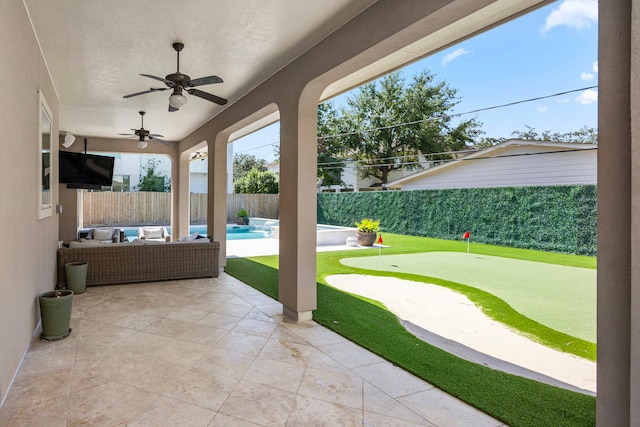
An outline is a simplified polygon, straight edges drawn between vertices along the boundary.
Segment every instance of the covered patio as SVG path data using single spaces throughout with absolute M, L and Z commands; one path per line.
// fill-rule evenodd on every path
M 131 411 L 108 406 L 103 412 L 148 426 L 146 417 L 167 411 L 166 399 L 174 399 L 172 416 L 188 404 L 198 409 L 187 413 L 224 425 L 230 416 L 262 425 L 252 411 L 267 389 L 273 409 L 279 407 L 263 425 L 305 424 L 306 416 L 330 425 L 331 414 L 354 414 L 355 424 L 384 415 L 400 424 L 451 425 L 468 413 L 467 407 L 437 422 L 435 415 L 444 406 L 439 396 L 419 402 L 439 409 L 421 413 L 411 399 L 435 391 L 385 363 L 367 354 L 310 322 L 316 305 L 315 225 L 316 221 L 316 111 L 319 102 L 549 2 L 545 0 L 333 1 L 311 31 L 286 36 L 298 42 L 257 64 L 246 58 L 226 57 L 222 62 L 241 64 L 225 79 L 240 81 L 226 93 L 230 103 L 181 116 L 166 116 L 166 103 L 126 104 L 121 97 L 143 84 L 118 77 L 121 70 L 133 79 L 148 64 L 158 66 L 159 49 L 179 39 L 196 54 L 224 48 L 204 30 L 217 27 L 215 22 L 193 25 L 201 7 L 216 8 L 216 2 L 194 2 L 194 9 L 177 8 L 169 0 L 137 3 L 134 11 L 125 0 L 107 5 L 90 2 L 11 0 L 2 4 L 0 18 L 0 50 L 5 58 L 0 73 L 5 88 L 0 107 L 0 127 L 5 130 L 0 172 L 4 187 L 0 221 L 8 227 L 0 259 L 0 321 L 9 327 L 0 332 L 0 420 L 12 416 L 14 405 L 62 405 L 60 426 L 86 420 L 83 410 L 98 415 L 101 402 L 113 402 L 114 391 L 123 403 L 138 402 Z M 172 229 L 175 235 L 186 235 L 189 223 L 189 157 L 206 146 L 209 153 L 208 234 L 221 243 L 220 265 L 225 266 L 227 144 L 236 138 L 280 119 L 281 157 L 279 304 L 268 303 L 244 286 L 225 277 L 209 282 L 176 282 L 172 288 L 184 292 L 170 304 L 166 283 L 98 288 L 77 300 L 73 337 L 56 343 L 41 343 L 33 338 L 40 326 L 36 295 L 55 286 L 55 253 L 58 240 L 72 240 L 81 221 L 77 190 L 58 185 L 57 158 L 60 144 L 50 145 L 51 187 L 43 198 L 41 149 L 36 147 L 41 128 L 38 110 L 43 97 L 50 108 L 52 141 L 69 129 L 94 152 L 135 152 L 135 145 L 116 136 L 137 123 L 137 110 L 147 110 L 151 130 L 165 123 L 172 145 L 153 145 L 149 151 L 172 158 Z M 639 248 L 638 171 L 638 53 L 631 47 L 638 43 L 640 15 L 635 1 L 600 0 L 598 200 L 599 217 L 598 278 L 598 425 L 635 425 L 640 423 L 640 347 L 637 343 L 640 332 L 638 277 L 640 273 Z M 260 51 L 278 32 L 296 23 L 294 15 L 278 22 L 268 8 L 231 9 L 219 19 L 230 27 L 226 54 L 237 52 L 241 42 Z M 249 359 L 241 372 L 233 372 L 242 356 L 222 366 L 236 384 L 223 402 L 213 396 L 209 406 L 192 401 L 200 393 L 181 387 L 175 372 L 193 376 L 198 360 L 205 364 L 208 352 L 219 362 L 218 350 L 233 351 Z M 341 373 L 362 397 L 362 403 L 345 404 L 322 387 L 341 383 L 324 379 Z M 224 330 L 216 343 L 200 343 L 168 336 L 173 333 L 195 336 L 202 326 Z M 309 354 L 302 369 L 290 355 Z M 165 14 L 167 19 L 145 19 L 151 10 Z M 180 317 L 194 315 L 190 310 L 208 313 L 197 321 Z M 379 363 L 382 380 L 366 370 Z M 290 349 L 285 361 L 278 358 L 284 342 Z M 349 347 L 348 352 L 331 353 L 330 345 Z M 317 407 L 303 404 L 325 392 Z M 173 326 L 183 321 L 193 324 L 177 333 Z M 105 71 L 82 73 L 98 62 Z M 324 378 L 313 378 L 313 369 L 327 370 Z M 249 38 L 247 29 L 259 23 L 259 31 Z M 357 361 L 341 359 L 354 350 Z M 292 371 L 301 374 L 293 381 L 285 380 Z M 154 329 L 148 315 L 164 326 Z M 39 394 L 42 384 L 47 384 L 44 401 Z M 344 368 L 338 373 L 321 363 Z M 108 423 L 107 418 L 96 418 L 95 424 Z M 80 141 L 70 150 L 83 151 Z M 43 423 L 53 425 L 52 414 Z M 84 393 L 86 386 L 99 394 Z M 176 385 L 169 393 L 163 385 Z M 49 382 L 47 372 L 58 377 Z
M 283 320 L 282 305 L 230 276 L 223 274 L 218 278 L 142 284 L 132 290 L 130 285 L 95 287 L 75 297 L 70 337 L 56 342 L 43 342 L 35 337 L 0 415 L 0 426 L 63 426 L 68 425 L 275 426 L 279 425 L 348 426 L 374 425 L 385 426 L 503 426 L 499 422 L 312 321 L 295 323 Z

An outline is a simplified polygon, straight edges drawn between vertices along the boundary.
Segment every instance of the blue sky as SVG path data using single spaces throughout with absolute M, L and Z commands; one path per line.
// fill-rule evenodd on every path
M 449 86 L 456 89 L 460 101 L 453 113 L 460 113 L 554 94 L 597 85 L 597 0 L 561 0 L 410 65 L 401 70 L 407 82 L 424 69 L 430 69 L 438 81 L 446 81 Z M 577 130 L 584 126 L 597 128 L 597 87 L 550 98 L 463 116 L 462 118 L 474 117 L 481 122 L 486 137 L 511 137 L 514 130 L 525 130 L 525 124 L 539 131 L 566 132 Z M 234 142 L 234 152 L 241 152 L 271 161 L 275 159 L 272 146 L 279 144 L 279 125 L 275 124 Z M 350 94 L 346 93 L 333 99 L 335 105 L 339 107 Z

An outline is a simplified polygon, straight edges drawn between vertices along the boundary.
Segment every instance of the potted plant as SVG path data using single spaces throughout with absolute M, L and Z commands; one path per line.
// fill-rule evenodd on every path
M 357 233 L 358 245 L 363 246 L 371 246 L 376 242 L 377 231 L 379 231 L 380 221 L 368 218 L 364 218 L 359 222 L 355 222 Z
M 249 215 L 247 211 L 243 208 L 237 211 L 237 218 L 238 216 L 237 223 L 239 225 L 248 225 L 249 223 Z
M 41 338 L 50 341 L 63 339 L 71 333 L 70 324 L 74 292 L 70 290 L 55 290 L 42 293 L 39 296 L 39 302 L 42 324 L 42 331 Z

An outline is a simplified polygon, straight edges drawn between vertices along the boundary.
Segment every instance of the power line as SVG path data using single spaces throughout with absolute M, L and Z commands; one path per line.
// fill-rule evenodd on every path
M 323 136 L 318 137 L 319 140 L 335 137 L 345 136 L 387 129 L 391 129 L 397 127 L 410 125 L 460 116 L 507 107 L 530 102 L 536 101 L 583 91 L 599 87 L 597 85 L 593 86 L 561 92 L 549 95 L 542 96 L 493 106 L 472 110 L 465 112 L 448 115 L 444 115 L 403 123 L 373 128 Z
M 494 159 L 503 158 L 551 154 L 566 153 L 570 152 L 583 151 L 597 150 L 597 147 L 592 147 L 588 148 L 581 148 L 549 151 L 530 153 L 507 154 L 482 157 L 466 158 L 465 157 L 454 159 L 448 159 L 436 160 L 441 164 L 457 161 L 470 161 Z M 422 162 L 404 162 L 400 163 L 387 163 L 383 164 L 367 163 L 355 165 L 355 168 L 360 169 L 381 167 L 390 166 L 401 166 L 418 165 Z M 346 166 L 330 166 L 328 167 L 322 167 L 323 170 L 343 169 Z

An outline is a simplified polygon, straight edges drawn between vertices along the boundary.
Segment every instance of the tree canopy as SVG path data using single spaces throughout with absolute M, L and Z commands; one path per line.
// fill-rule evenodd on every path
M 160 161 L 154 158 L 150 158 L 142 168 L 145 172 L 139 183 L 134 189 L 135 191 L 154 192 L 167 192 L 171 191 L 171 185 L 170 178 L 163 174 L 157 171 Z
M 262 171 L 255 167 L 254 167 L 242 178 L 234 181 L 234 192 L 237 193 L 260 194 L 277 194 L 279 191 L 279 185 L 277 177 L 274 173 L 267 171 Z
M 319 138 L 327 152 L 336 157 L 358 159 L 361 165 L 360 172 L 361 177 L 375 177 L 382 183 L 386 183 L 391 172 L 398 169 L 417 167 L 420 155 L 433 154 L 432 158 L 436 160 L 450 158 L 449 152 L 465 149 L 481 133 L 480 123 L 473 119 L 461 120 L 454 124 L 452 118 L 452 110 L 459 101 L 456 90 L 450 87 L 444 82 L 436 82 L 434 75 L 426 69 L 407 84 L 399 71 L 393 73 L 376 82 L 363 85 L 357 93 L 346 100 L 346 105 L 334 117 L 330 110 L 318 113 L 318 128 L 338 136 Z
M 254 168 L 262 172 L 267 171 L 266 163 L 266 159 L 258 159 L 253 155 L 245 154 L 239 153 L 241 154 L 234 154 L 233 163 L 233 173 L 234 183 L 242 178 L 246 175 Z

